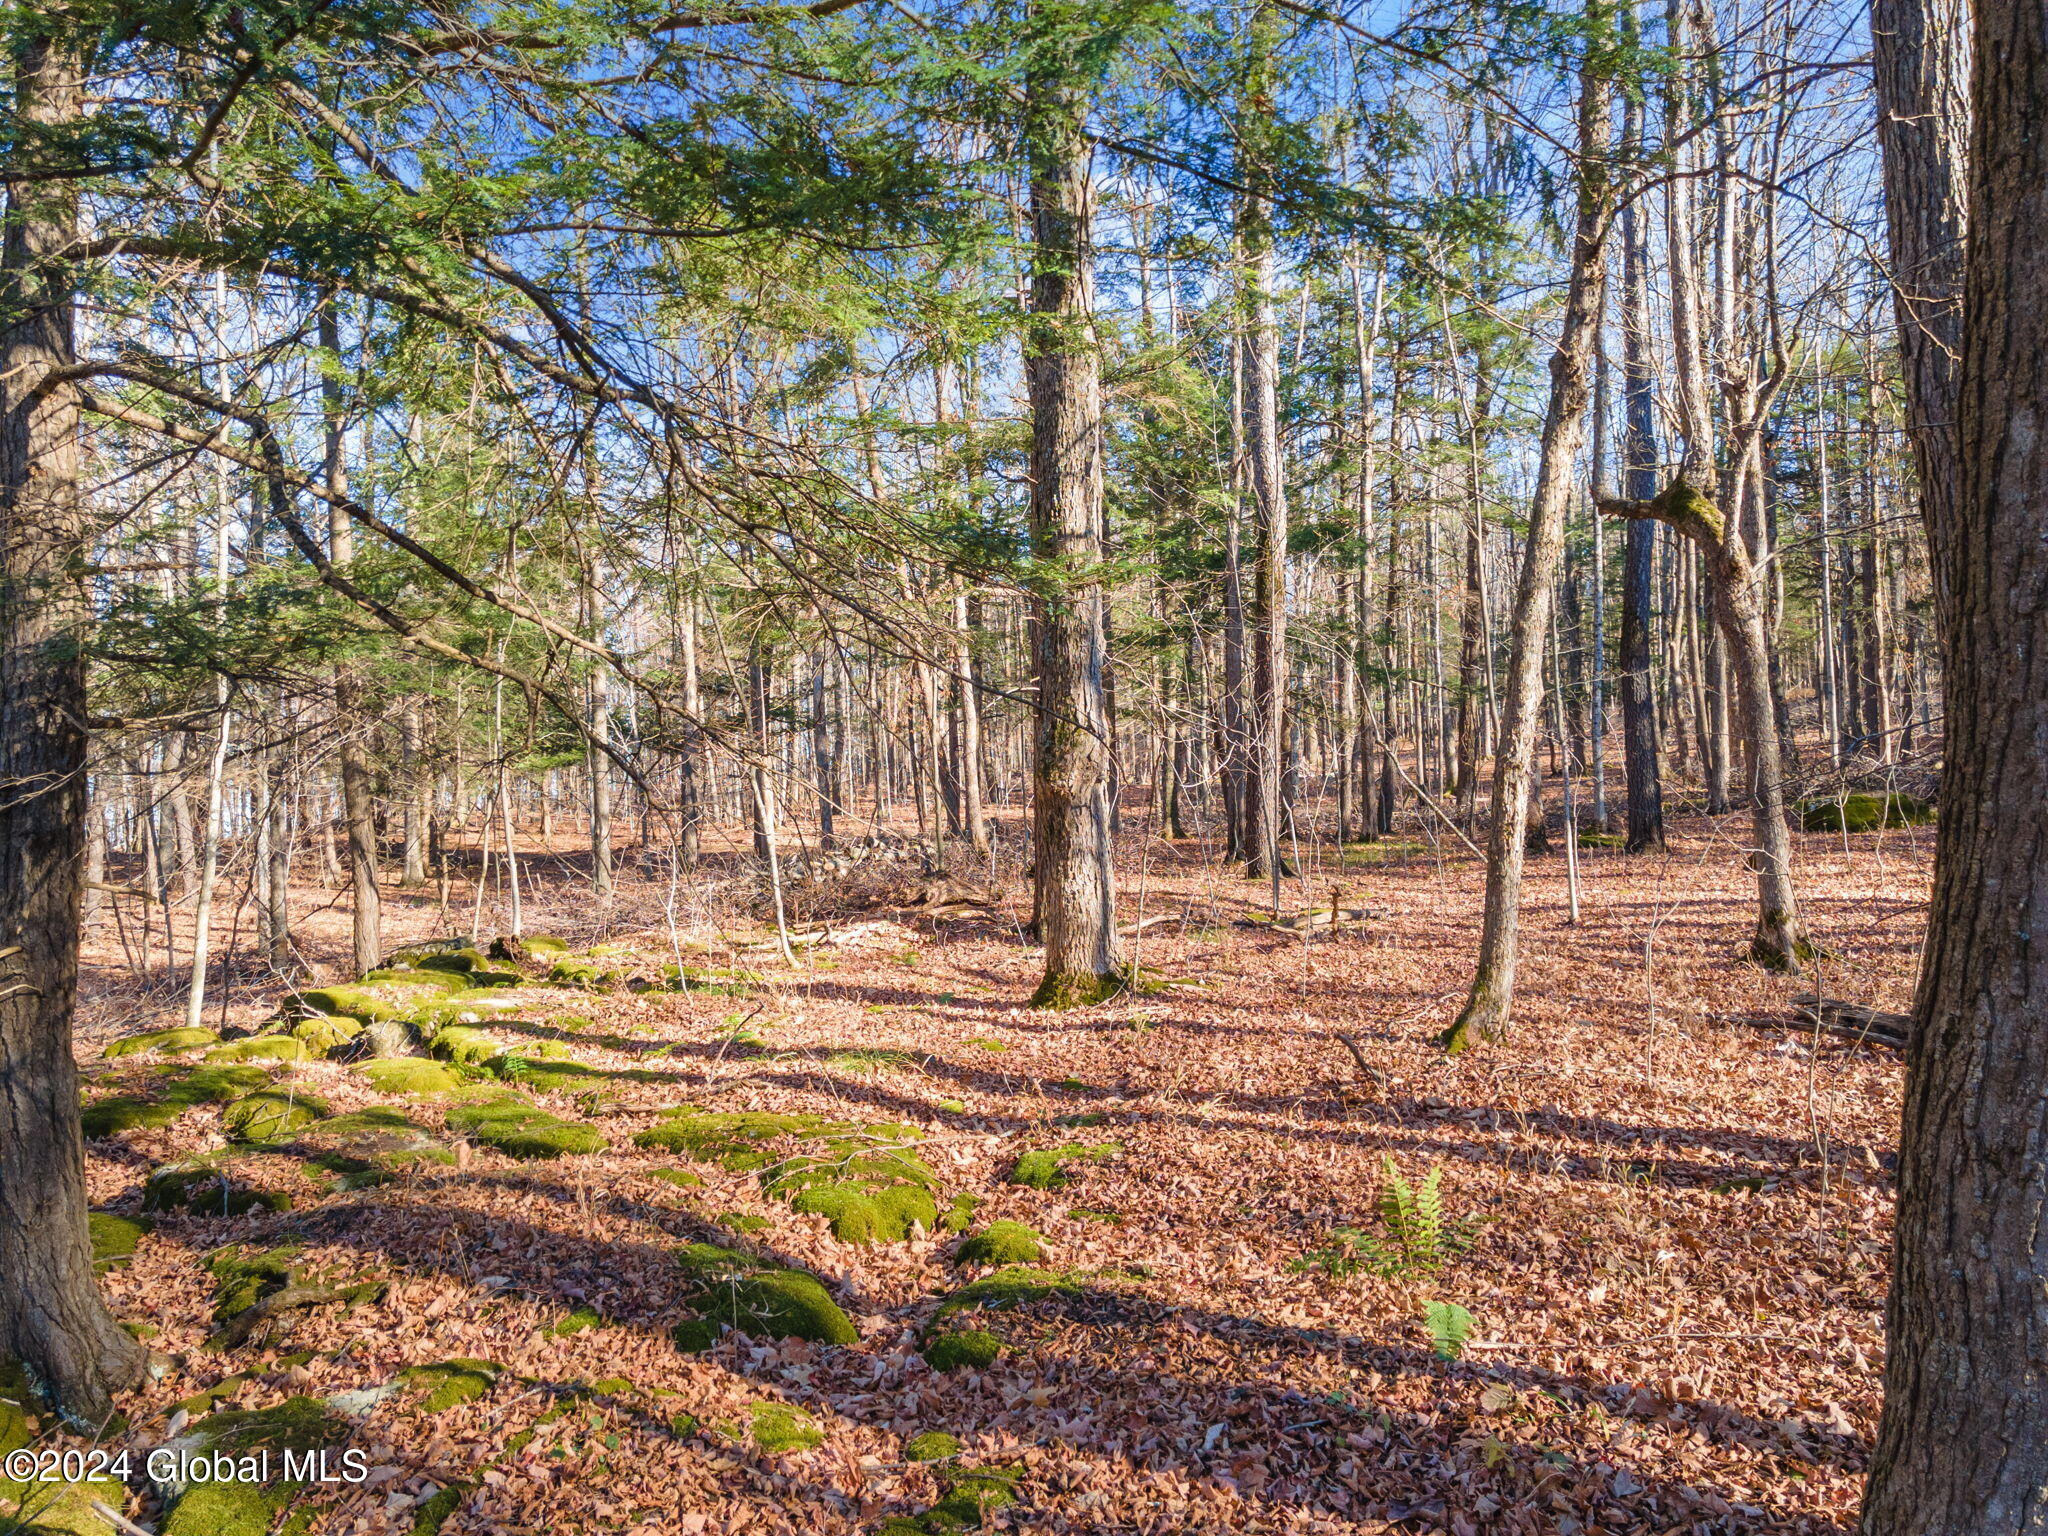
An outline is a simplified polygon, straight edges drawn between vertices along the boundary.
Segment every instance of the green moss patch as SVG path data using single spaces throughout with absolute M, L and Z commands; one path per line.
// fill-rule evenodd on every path
M 462 1064 L 480 1064 L 500 1054 L 503 1049 L 495 1039 L 481 1030 L 461 1025 L 450 1025 L 440 1029 L 431 1039 L 429 1046 L 431 1055 L 442 1060 Z
M 448 1120 L 449 1129 L 512 1157 L 530 1160 L 594 1153 L 606 1150 L 610 1143 L 591 1125 L 560 1119 L 516 1096 L 507 1095 L 450 1110 Z
M 443 1096 L 460 1092 L 466 1085 L 465 1079 L 442 1062 L 414 1058 L 401 1057 L 367 1061 L 357 1069 L 376 1092 L 421 1097 Z
M 491 1390 L 503 1369 L 493 1362 L 473 1359 L 454 1359 L 406 1368 L 400 1378 L 413 1386 L 425 1388 L 425 1393 L 416 1406 L 427 1413 L 438 1414 L 483 1396 Z
M 0 1467 L 0 1531 L 25 1536 L 113 1536 L 112 1527 L 90 1508 L 95 1498 L 117 1508 L 123 1503 L 125 1490 L 117 1477 L 97 1477 L 74 1483 L 51 1481 L 15 1481 Z M 0 1357 L 0 1457 L 35 1443 L 45 1428 L 33 1410 L 34 1401 L 26 1375 L 16 1362 Z
M 293 1062 L 315 1060 L 321 1054 L 296 1037 L 284 1033 L 249 1037 L 225 1043 L 209 1051 L 204 1059 L 209 1064 L 235 1063 L 262 1060 Z
M 1801 804 L 1802 826 L 1808 832 L 1841 832 L 1860 833 L 1878 830 L 1930 824 L 1936 819 L 1936 811 L 1927 802 L 1910 795 L 1896 792 L 1887 794 L 1858 793 L 1835 799 L 1810 801 Z
M 781 1454 L 812 1449 L 822 1444 L 825 1438 L 824 1432 L 809 1414 L 792 1405 L 758 1401 L 750 1407 L 750 1434 L 756 1445 L 772 1453 Z
M 674 1335 L 678 1347 L 692 1351 L 709 1348 L 727 1327 L 757 1338 L 800 1337 L 814 1342 L 848 1345 L 858 1342 L 858 1331 L 816 1277 L 802 1271 L 772 1268 L 744 1252 L 699 1243 L 678 1250 L 677 1260 L 691 1288 L 691 1303 L 700 1316 L 678 1326 Z
M 951 1233 L 964 1233 L 972 1223 L 976 1211 L 983 1202 L 979 1196 L 964 1191 L 955 1195 L 949 1207 L 939 1218 L 937 1229 Z
M 298 994 L 298 1002 L 320 1014 L 353 1019 L 361 1024 L 410 1019 L 421 1006 L 445 1002 L 451 993 L 445 981 L 423 975 L 405 975 L 384 979 L 305 990 Z
M 1008 1310 L 1051 1297 L 1071 1298 L 1079 1296 L 1085 1288 L 1080 1280 L 1067 1273 L 1021 1265 L 1007 1267 L 975 1280 L 953 1292 L 940 1309 L 941 1315 L 967 1309 Z
M 142 1237 L 148 1234 L 153 1225 L 145 1219 L 128 1218 L 103 1212 L 91 1212 L 88 1216 L 88 1227 L 95 1273 L 103 1273 L 127 1263 L 132 1257 Z
M 330 1111 L 323 1101 L 287 1088 L 271 1087 L 240 1098 L 227 1105 L 222 1112 L 223 1126 L 233 1138 L 246 1142 L 266 1142 L 280 1139 L 326 1116 Z
M 168 1069 L 175 1075 L 157 1098 L 122 1096 L 103 1099 L 86 1106 L 81 1113 L 82 1130 L 88 1138 L 98 1139 L 131 1129 L 169 1125 L 191 1107 L 206 1103 L 223 1103 L 267 1087 L 272 1079 L 262 1068 L 246 1066 L 199 1067 L 183 1071 Z
M 110 1044 L 102 1054 L 107 1060 L 147 1051 L 156 1051 L 171 1054 L 178 1054 L 219 1044 L 219 1036 L 213 1030 L 181 1026 L 142 1033 L 121 1038 Z
M 927 1431 L 911 1439 L 904 1447 L 904 1459 L 914 1462 L 929 1462 L 949 1459 L 961 1453 L 961 1443 L 954 1435 L 941 1431 Z
M 343 1052 L 363 1033 L 363 1026 L 351 1018 L 321 1016 L 301 1021 L 291 1027 L 289 1033 L 315 1054 L 324 1057 Z
M 317 1452 L 327 1450 L 330 1469 L 339 1472 L 341 1451 L 351 1434 L 351 1425 L 312 1398 L 296 1397 L 268 1409 L 218 1412 L 201 1419 L 172 1447 L 187 1454 L 171 1459 L 173 1465 L 212 1464 L 212 1458 L 233 1458 L 235 1474 L 217 1481 L 165 1486 L 163 1491 L 172 1502 L 162 1530 L 164 1536 L 266 1536 L 277 1516 L 304 1480 L 282 1476 L 288 1456 L 309 1458 L 317 1469 Z M 271 1482 L 241 1478 L 239 1471 L 261 1472 L 267 1451 Z
M 983 1370 L 993 1364 L 1003 1351 L 1004 1345 L 995 1335 L 981 1330 L 957 1330 L 934 1334 L 925 1340 L 921 1352 L 933 1369 L 948 1372 L 960 1369 Z
M 603 1326 L 603 1317 L 596 1309 L 588 1306 L 579 1306 L 547 1329 L 548 1334 L 555 1337 L 567 1337 Z
M 696 1174 L 683 1169 L 663 1168 L 648 1171 L 647 1176 L 680 1189 L 704 1188 L 704 1180 Z
M 1104 1162 L 1123 1151 L 1119 1143 L 1106 1143 L 1094 1145 L 1073 1145 L 1028 1151 L 1019 1156 L 1008 1175 L 1009 1183 L 1047 1191 L 1064 1188 L 1074 1180 L 1068 1165 L 1080 1162 Z
M 171 1124 L 186 1112 L 191 1106 L 166 1100 L 156 1101 L 128 1096 L 118 1096 L 97 1100 L 81 1109 L 81 1131 L 87 1140 L 104 1139 L 129 1130 L 161 1127 Z
M 735 1171 L 757 1171 L 778 1160 L 767 1145 L 787 1138 L 808 1136 L 822 1129 L 826 1123 L 816 1115 L 761 1112 L 708 1112 L 685 1106 L 666 1112 L 661 1123 L 634 1136 L 636 1146 L 682 1153 L 698 1161 L 714 1162 Z
M 248 1250 L 238 1244 L 219 1249 L 210 1259 L 207 1267 L 214 1281 L 214 1321 L 224 1322 L 292 1283 L 296 1273 L 295 1265 L 300 1249 L 295 1245 L 284 1245 L 264 1250 Z
M 1044 1259 L 1043 1239 L 1036 1231 L 1016 1221 L 998 1220 L 979 1233 L 965 1239 L 955 1250 L 955 1263 L 996 1266 L 1036 1264 Z
M 741 1235 L 747 1235 L 767 1229 L 771 1224 L 767 1217 L 741 1212 L 724 1212 L 714 1218 L 716 1224 Z
M 286 1194 L 252 1189 L 235 1178 L 230 1160 L 222 1157 L 199 1157 L 165 1165 L 154 1170 L 144 1184 L 143 1206 L 146 1211 L 185 1212 L 196 1215 L 238 1216 L 254 1210 L 281 1211 L 291 1209 L 291 1200 Z

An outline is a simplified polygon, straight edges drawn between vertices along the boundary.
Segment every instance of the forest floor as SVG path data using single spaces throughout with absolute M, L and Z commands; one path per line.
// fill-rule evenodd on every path
M 1877 1412 L 1900 1064 L 1894 1052 L 1813 1036 L 1790 1001 L 1815 984 L 1737 963 L 1754 908 L 1737 819 L 1679 821 L 1667 856 L 1583 853 L 1581 921 L 1568 922 L 1565 858 L 1531 860 L 1512 1036 L 1452 1061 L 1431 1044 L 1461 1002 L 1477 940 L 1482 869 L 1472 855 L 1408 843 L 1320 852 L 1308 893 L 1367 909 L 1362 925 L 1303 936 L 1262 923 L 1266 890 L 1218 869 L 1203 846 L 1127 834 L 1120 856 L 1124 921 L 1151 918 L 1134 948 L 1164 988 L 1077 1013 L 1026 1010 L 1037 975 L 1014 829 L 998 843 L 998 906 L 891 907 L 917 884 L 905 866 L 864 866 L 841 887 L 799 894 L 798 929 L 854 925 L 855 942 L 805 947 L 791 968 L 733 878 L 629 876 L 613 907 L 594 904 L 566 859 L 538 860 L 526 931 L 553 933 L 643 987 L 680 952 L 692 990 L 578 990 L 530 976 L 477 1015 L 494 1059 L 423 1093 L 378 1092 L 358 1062 L 264 1064 L 325 1114 L 398 1110 L 438 1153 L 361 1189 L 301 1156 L 231 1140 L 215 1104 L 88 1143 L 95 1208 L 137 1215 L 153 1168 L 200 1156 L 219 1190 L 293 1197 L 234 1217 L 165 1211 L 104 1282 L 118 1316 L 150 1327 L 170 1374 L 124 1400 L 139 1449 L 228 1411 L 319 1398 L 371 1480 L 269 1492 L 322 1532 L 617 1533 L 943 1531 L 966 1519 L 1025 1532 L 1848 1532 Z M 836 1124 L 936 1172 L 938 1209 L 1032 1228 L 1044 1258 L 982 1307 L 940 1308 L 989 1268 L 959 1264 L 950 1230 L 859 1245 L 764 1189 L 762 1162 L 710 1137 L 635 1146 L 679 1108 L 801 1114 L 767 1150 L 800 1153 Z M 1800 837 L 1800 885 L 1829 995 L 1896 1010 L 1909 1006 L 1934 839 L 1929 829 Z M 690 1353 L 672 1331 L 718 1301 L 695 1242 L 819 1277 L 859 1335 L 852 1345 L 730 1334 Z M 101 1054 L 117 1036 L 178 1021 L 126 982 L 110 919 L 90 955 L 79 1052 L 89 1100 L 159 1094 L 194 1057 Z M 534 1106 L 601 1132 L 607 1151 L 520 1161 L 446 1122 L 509 1082 Z M 283 1248 L 293 1281 L 371 1288 L 267 1318 L 234 1345 L 213 1339 L 230 1258 Z M 1439 1168 L 1444 1252 L 1400 1240 L 1380 1213 L 1389 1162 L 1412 1188 Z M 469 929 L 462 883 L 446 919 L 432 894 L 388 893 L 391 944 Z M 301 892 L 303 941 L 339 974 L 346 896 Z M 969 1325 L 1003 1342 L 993 1364 L 937 1370 L 920 1349 Z M 1456 1303 L 1474 1319 L 1455 1360 L 1433 1346 L 1428 1303 Z M 1022 1153 L 1082 1146 L 1047 1189 L 1010 1181 Z M 148 1492 L 126 1505 L 152 1531 L 206 1531 Z M 228 1011 L 245 1028 L 275 1007 L 278 993 Z

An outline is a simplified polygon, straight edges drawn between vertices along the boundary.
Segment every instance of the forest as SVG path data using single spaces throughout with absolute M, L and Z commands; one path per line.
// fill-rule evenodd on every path
M 4 10 L 0 235 L 0 1536 L 1404 1533 L 1441 1536 L 2021 1536 L 2048 1523 L 2048 951 L 2048 438 L 2048 11 L 2009 0 L 825 0 L 671 8 L 670 0 L 36 0 Z

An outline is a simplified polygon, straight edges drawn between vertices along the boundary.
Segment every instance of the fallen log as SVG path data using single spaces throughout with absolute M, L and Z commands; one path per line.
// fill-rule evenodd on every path
M 1911 1015 L 1874 1009 L 1864 1005 L 1812 994 L 1798 994 L 1791 1000 L 1808 1023 L 1838 1037 L 1903 1049 L 1911 1037 L 1913 1021 Z

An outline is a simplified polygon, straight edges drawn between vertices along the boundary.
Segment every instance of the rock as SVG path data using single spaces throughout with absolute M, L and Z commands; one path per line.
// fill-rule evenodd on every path
M 438 1097 L 460 1092 L 468 1085 L 464 1078 L 442 1063 L 410 1057 L 398 1057 L 364 1062 L 357 1070 L 377 1092 L 422 1097 Z
M 182 1026 L 133 1035 L 116 1040 L 105 1049 L 103 1055 L 107 1060 L 147 1051 L 177 1054 L 219 1044 L 219 1036 L 212 1030 Z
M 965 1239 L 954 1252 L 955 1263 L 996 1266 L 1036 1264 L 1044 1259 L 1043 1239 L 1031 1228 L 1015 1221 L 997 1220 L 980 1233 Z
M 1889 794 L 1857 793 L 1833 799 L 1804 802 L 1801 807 L 1803 829 L 1810 832 L 1837 832 L 1862 833 L 1876 830 L 1930 824 L 1937 818 L 1934 808 L 1926 802 L 1908 794 L 1894 792 Z
M 459 1025 L 450 1025 L 439 1030 L 430 1040 L 429 1049 L 433 1057 L 460 1064 L 475 1064 L 484 1062 L 501 1053 L 502 1048 L 497 1041 L 480 1030 Z
M 606 1151 L 610 1143 L 591 1125 L 559 1119 L 516 1095 L 507 1095 L 451 1110 L 448 1116 L 449 1129 L 515 1158 L 533 1160 Z
M 187 1159 L 155 1169 L 145 1183 L 143 1201 L 145 1211 L 184 1211 L 195 1215 L 238 1216 L 254 1210 L 283 1211 L 292 1208 L 289 1195 L 255 1190 L 235 1181 L 227 1158 L 210 1156 Z
M 233 1101 L 222 1110 L 223 1126 L 233 1138 L 246 1142 L 267 1142 L 280 1139 L 328 1115 L 329 1109 L 323 1101 L 287 1088 L 268 1088 Z
M 302 1061 L 317 1059 L 320 1053 L 310 1048 L 305 1042 L 287 1034 L 271 1034 L 246 1038 L 223 1044 L 208 1052 L 204 1060 L 210 1064 L 246 1062 L 255 1060 Z
M 696 1351 L 708 1348 L 727 1327 L 757 1338 L 800 1337 L 814 1342 L 847 1345 L 859 1342 L 856 1328 L 815 1277 L 803 1271 L 772 1268 L 744 1253 L 707 1244 L 691 1244 L 678 1251 L 678 1259 L 694 1292 L 692 1303 L 700 1317 L 677 1326 L 674 1338 L 681 1349 Z

